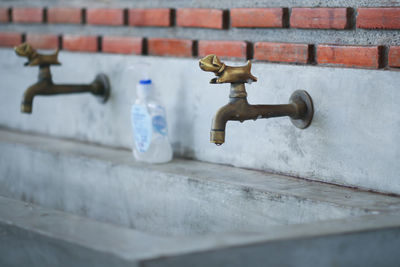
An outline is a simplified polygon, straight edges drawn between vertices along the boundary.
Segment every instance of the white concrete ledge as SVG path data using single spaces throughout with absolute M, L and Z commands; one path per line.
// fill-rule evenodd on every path
M 4 130 L 0 131 L 0 266 L 7 266 L 240 266 L 309 266 L 315 264 L 319 266 L 394 266 L 400 259 L 397 249 L 400 245 L 400 198 L 283 176 L 219 165 L 179 159 L 167 164 L 157 165 L 140 164 L 134 161 L 130 151 Z
M 320 266 L 395 266 L 400 259 L 398 248 L 400 244 L 400 215 L 370 215 L 349 219 L 335 220 L 328 222 L 291 226 L 276 226 L 263 233 L 238 233 L 206 235 L 206 236 L 164 238 L 141 233 L 137 231 L 91 220 L 69 214 L 6 198 L 0 196 L 0 266 L 87 266 L 236 266 L 309 266 L 313 264 Z
M 135 162 L 130 151 L 104 147 L 82 143 L 1 130 L 0 135 L 0 195 L 10 197 L 106 222 L 110 222 L 142 231 L 160 235 L 190 235 L 239 231 L 252 232 L 263 231 L 269 226 L 295 224 L 373 214 L 400 212 L 400 198 L 378 194 L 257 171 L 253 171 L 226 166 L 179 159 L 167 164 L 152 165 Z

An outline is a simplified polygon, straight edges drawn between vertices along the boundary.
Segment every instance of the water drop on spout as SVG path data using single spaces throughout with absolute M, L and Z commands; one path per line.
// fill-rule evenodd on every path
M 214 143 L 218 146 L 221 146 L 223 144 L 219 143 Z

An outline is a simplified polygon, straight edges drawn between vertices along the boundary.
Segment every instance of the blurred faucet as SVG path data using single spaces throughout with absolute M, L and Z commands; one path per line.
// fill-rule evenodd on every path
M 24 94 L 21 106 L 21 112 L 26 113 L 32 113 L 33 98 L 37 95 L 46 95 L 65 94 L 89 92 L 99 97 L 103 103 L 107 101 L 110 91 L 110 87 L 108 77 L 104 74 L 99 74 L 91 84 L 78 84 L 74 85 L 64 84 L 53 84 L 50 68 L 51 65 L 62 65 L 58 60 L 58 49 L 54 54 L 48 55 L 43 55 L 38 53 L 28 43 L 24 43 L 14 48 L 17 55 L 24 57 L 27 57 L 28 61 L 24 66 L 39 66 L 39 71 L 38 82 L 28 87 Z

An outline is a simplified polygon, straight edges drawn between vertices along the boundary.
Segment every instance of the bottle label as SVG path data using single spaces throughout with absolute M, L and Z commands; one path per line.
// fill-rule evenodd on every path
M 153 127 L 154 131 L 155 132 L 163 136 L 167 136 L 167 125 L 165 117 L 161 115 L 157 115 L 153 117 L 152 122 Z
M 131 112 L 131 117 L 134 135 L 135 146 L 139 152 L 146 152 L 150 146 L 152 135 L 152 127 L 151 118 L 148 112 L 146 107 L 142 105 L 133 105 Z

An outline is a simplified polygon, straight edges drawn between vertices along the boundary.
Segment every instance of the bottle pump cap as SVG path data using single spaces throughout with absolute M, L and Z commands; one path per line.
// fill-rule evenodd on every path
M 141 98 L 146 97 L 151 93 L 152 81 L 149 76 L 150 70 L 150 64 L 146 62 L 139 62 L 134 64 L 133 64 L 128 67 L 129 70 L 135 70 L 136 73 L 139 70 L 141 77 L 141 78 L 136 86 L 137 96 Z
M 151 93 L 152 81 L 151 79 L 147 79 L 143 80 L 140 80 L 138 84 L 137 85 L 137 96 L 141 98 L 146 97 Z
M 151 79 L 143 79 L 139 81 L 139 84 L 151 84 L 152 83 Z

